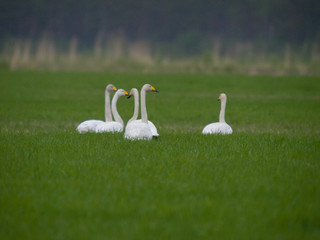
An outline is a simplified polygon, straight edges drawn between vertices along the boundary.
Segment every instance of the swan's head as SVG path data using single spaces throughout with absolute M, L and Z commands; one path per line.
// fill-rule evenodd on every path
M 123 89 L 118 89 L 116 93 L 117 94 L 120 96 L 129 96 L 129 93 Z
M 129 98 L 133 95 L 138 94 L 138 90 L 136 88 L 132 88 L 130 91 L 130 92 L 127 98 Z
M 118 89 L 112 84 L 108 84 L 106 88 L 107 91 L 110 92 L 115 91 Z
M 159 94 L 159 91 L 154 88 L 156 87 L 153 87 L 153 86 L 149 84 L 145 84 L 143 87 L 143 89 L 147 92 L 158 92 Z
M 226 101 L 227 97 L 225 93 L 221 93 L 219 96 L 218 101 Z

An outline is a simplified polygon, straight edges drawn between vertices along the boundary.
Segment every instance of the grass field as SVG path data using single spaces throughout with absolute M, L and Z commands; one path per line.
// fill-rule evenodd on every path
M 320 239 L 320 77 L 281 77 L 226 75 L 164 75 L 46 72 L 20 72 L 0 71 L 0 160 L 0 239 L 300 239 Z M 160 139 L 151 141 L 129 141 L 124 139 L 122 134 L 78 134 L 74 129 L 83 120 L 104 118 L 104 88 L 109 82 L 128 91 L 133 87 L 141 88 L 144 83 L 150 83 L 160 90 L 159 94 L 147 93 L 148 119 L 154 122 L 160 134 Z M 206 124 L 217 121 L 220 107 L 217 97 L 222 91 L 228 94 L 226 121 L 232 126 L 234 134 L 227 136 L 204 136 L 200 133 Z M 125 122 L 131 117 L 133 110 L 133 99 L 121 98 L 118 103 L 118 109 Z

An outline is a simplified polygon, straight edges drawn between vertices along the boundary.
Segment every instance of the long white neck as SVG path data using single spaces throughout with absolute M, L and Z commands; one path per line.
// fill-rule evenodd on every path
M 110 104 L 110 93 L 107 89 L 106 87 L 105 94 L 105 121 L 108 122 L 112 121 L 111 109 Z
M 120 97 L 118 93 L 116 93 L 113 98 L 112 101 L 112 113 L 116 122 L 118 122 L 123 126 L 124 124 L 122 119 L 119 114 L 117 110 L 117 102 L 119 98 Z
M 141 114 L 142 122 L 147 123 L 148 121 L 148 119 L 146 107 L 146 92 L 144 88 L 142 88 L 141 91 Z
M 137 120 L 139 112 L 139 94 L 137 90 L 133 91 L 132 92 L 132 93 L 134 97 L 134 113 L 132 117 L 128 122 L 132 121 Z
M 224 123 L 225 123 L 225 114 L 226 102 L 226 98 L 225 100 L 221 100 L 221 108 L 219 118 L 219 122 Z

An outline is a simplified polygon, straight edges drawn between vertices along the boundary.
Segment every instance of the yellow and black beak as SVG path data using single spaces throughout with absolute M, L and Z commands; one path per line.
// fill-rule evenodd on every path
M 115 87 L 113 87 L 113 90 L 116 91 L 118 89 Z
M 128 96 L 129 96 L 129 93 L 128 92 L 124 90 L 125 95 Z
M 157 91 L 152 85 L 151 87 L 152 91 L 154 92 L 158 92 L 159 93 L 158 89 Z
M 127 97 L 128 100 L 132 95 L 132 93 L 130 92 Z

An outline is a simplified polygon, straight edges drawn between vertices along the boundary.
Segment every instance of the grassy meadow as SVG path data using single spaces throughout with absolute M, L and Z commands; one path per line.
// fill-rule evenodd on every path
M 320 239 L 320 78 L 296 76 L 251 76 L 237 75 L 92 73 L 11 71 L 0 70 L 0 239 L 300 239 Z M 80 122 L 90 119 L 104 119 L 104 89 L 109 82 L 128 91 L 133 87 L 140 89 L 144 83 L 149 83 L 156 87 L 161 93 L 147 93 L 148 118 L 157 126 L 160 138 L 152 141 L 131 141 L 123 139 L 123 134 L 79 134 L 74 130 Z M 217 100 L 220 92 L 227 93 L 226 121 L 232 126 L 234 133 L 229 136 L 204 136 L 200 133 L 205 125 L 218 120 L 220 104 Z M 118 102 L 118 111 L 126 123 L 133 113 L 133 100 L 122 97 Z

